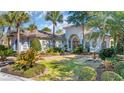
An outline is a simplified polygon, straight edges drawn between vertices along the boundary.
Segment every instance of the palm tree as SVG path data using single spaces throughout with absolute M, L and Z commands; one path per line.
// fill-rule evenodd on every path
M 111 20 L 110 16 L 110 12 L 90 12 L 90 15 L 93 17 L 88 21 L 87 26 L 89 28 L 91 28 L 95 30 L 97 32 L 92 32 L 91 36 L 90 36 L 89 40 L 92 39 L 97 39 L 100 35 L 102 37 L 102 41 L 104 41 L 104 39 L 107 32 L 108 34 L 109 29 L 108 28 L 107 22 L 110 18 Z
M 67 19 L 67 22 L 70 23 L 71 23 L 77 26 L 81 26 L 82 27 L 83 39 L 83 44 L 82 42 L 83 45 L 83 49 L 84 47 L 85 40 L 84 35 L 84 29 L 85 25 L 88 21 L 90 17 L 88 12 L 86 11 L 71 11 L 70 10 L 69 15 Z
M 47 12 L 46 17 L 45 15 L 45 20 L 50 21 L 52 22 L 53 26 L 53 37 L 52 44 L 53 42 L 53 47 L 55 47 L 55 38 L 54 40 L 55 34 L 55 28 L 57 25 L 57 23 L 62 23 L 63 21 L 63 14 L 62 16 L 61 12 L 57 11 L 50 11 L 52 12 Z
M 6 26 L 8 27 L 8 31 L 7 29 L 8 33 L 11 32 L 12 29 L 11 29 L 14 25 L 14 13 L 13 12 L 9 12 L 5 14 L 4 13 L 3 17 L 6 23 Z M 8 47 L 10 47 L 10 38 L 8 37 L 7 36 L 8 40 Z
M 34 24 L 30 24 L 28 28 L 29 31 L 32 32 L 33 32 L 37 30 L 37 26 Z
M 2 31 L 0 31 L 0 40 L 2 38 L 4 30 L 5 23 L 5 19 L 4 21 L 3 16 L 0 16 L 0 28 L 2 28 Z
M 25 12 L 20 11 L 18 12 L 13 12 L 14 14 L 14 21 L 16 26 L 17 36 L 17 53 L 20 54 L 20 44 L 19 46 L 20 38 L 20 29 L 19 29 L 22 24 L 28 22 L 30 19 L 29 14 Z

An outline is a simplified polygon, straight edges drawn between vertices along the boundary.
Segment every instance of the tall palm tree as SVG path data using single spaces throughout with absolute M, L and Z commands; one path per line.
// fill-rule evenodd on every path
M 10 33 L 12 29 L 11 29 L 14 25 L 14 13 L 13 12 L 9 12 L 5 14 L 4 13 L 3 17 L 6 23 L 6 25 L 8 28 L 7 32 L 9 33 L 9 31 Z M 7 36 L 8 40 L 8 47 L 10 47 L 10 38 L 8 37 Z
M 28 22 L 30 19 L 29 14 L 25 12 L 21 11 L 16 12 L 18 11 L 12 13 L 14 13 L 14 20 L 16 28 L 17 34 L 17 53 L 20 54 L 20 44 L 19 46 L 20 38 L 20 29 L 19 29 L 22 24 Z
M 0 40 L 2 38 L 4 30 L 5 23 L 5 19 L 4 21 L 2 14 L 0 17 L 0 29 L 1 27 L 2 31 L 0 31 Z
M 57 25 L 57 23 L 62 23 L 63 21 L 63 14 L 62 16 L 61 12 L 57 11 L 50 11 L 49 13 L 48 11 L 45 17 L 45 20 L 50 21 L 52 22 L 53 26 L 53 37 L 52 44 L 53 42 L 53 47 L 55 47 L 55 38 L 54 40 L 55 36 L 55 28 Z
M 37 30 L 37 26 L 33 23 L 34 24 L 30 24 L 28 28 L 28 30 L 31 32 L 35 32 L 33 31 Z

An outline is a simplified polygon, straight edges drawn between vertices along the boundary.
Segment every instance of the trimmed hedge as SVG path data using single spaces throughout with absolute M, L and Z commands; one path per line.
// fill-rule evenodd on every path
M 87 66 L 85 67 L 83 67 L 80 72 L 79 76 L 79 80 L 89 81 L 90 80 L 96 80 L 97 73 L 96 73 L 95 69 Z
M 35 49 L 37 51 L 41 51 L 41 45 L 39 40 L 35 38 L 35 39 L 32 40 L 30 46 L 31 47 Z
M 102 73 L 101 78 L 102 81 L 122 81 L 123 79 L 120 75 L 114 72 L 110 71 L 106 71 Z

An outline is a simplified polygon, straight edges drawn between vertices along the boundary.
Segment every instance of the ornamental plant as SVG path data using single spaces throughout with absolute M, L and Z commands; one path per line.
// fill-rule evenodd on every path
M 35 65 L 35 61 L 37 53 L 35 49 L 31 48 L 25 52 L 22 52 L 18 57 L 18 59 L 14 67 L 16 70 L 26 70 L 34 66 Z
M 94 80 L 96 79 L 96 77 L 97 73 L 96 73 L 95 69 L 87 66 L 85 67 L 83 67 L 80 72 L 79 76 L 79 80 L 87 81 L 91 80 L 89 81 Z
M 5 61 L 6 59 L 6 57 L 13 55 L 14 55 L 15 52 L 11 49 L 8 48 L 3 45 L 0 45 L 0 56 L 2 61 Z
M 101 77 L 102 81 L 122 81 L 123 79 L 120 75 L 114 72 L 110 71 L 106 71 L 102 73 Z

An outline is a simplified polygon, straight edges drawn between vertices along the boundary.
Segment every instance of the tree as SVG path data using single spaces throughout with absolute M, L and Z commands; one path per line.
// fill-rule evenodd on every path
M 107 21 L 111 19 L 112 19 L 111 16 L 111 12 L 91 12 L 88 14 L 92 16 L 92 19 L 91 17 L 87 24 L 87 28 L 91 28 L 90 29 L 92 28 L 93 32 L 91 33 L 89 37 L 90 37 L 89 40 L 94 39 L 96 41 L 98 38 L 99 36 L 101 38 L 102 42 L 100 43 L 104 42 L 106 34 L 109 33 L 110 29 L 108 29 L 108 26 Z
M 5 22 L 2 16 L 0 16 L 0 28 L 2 28 L 2 30 L 0 30 L 0 39 L 1 39 L 3 35 Z
M 84 11 L 71 11 L 70 10 L 69 15 L 67 18 L 67 22 L 70 23 L 71 23 L 77 26 L 81 26 L 82 27 L 83 37 L 83 49 L 84 47 L 85 40 L 84 35 L 84 29 L 85 25 L 88 21 L 90 17 L 88 12 Z
M 42 31 L 47 32 L 51 32 L 51 29 L 47 27 L 44 27 L 42 30 Z
M 108 30 L 109 28 L 111 32 L 110 32 L 112 39 L 113 37 L 114 43 L 114 49 L 116 47 L 118 42 L 120 42 L 119 39 L 120 41 L 124 34 L 124 12 L 118 12 L 120 11 L 116 12 L 112 12 L 112 16 L 111 14 L 112 19 L 108 20 L 107 24 L 108 26 Z
M 17 53 L 20 54 L 20 44 L 19 46 L 20 38 L 20 31 L 19 27 L 24 23 L 28 22 L 30 19 L 29 15 L 28 14 L 28 13 L 20 11 L 18 12 L 13 12 L 14 14 L 14 21 L 16 26 L 17 36 Z
M 37 26 L 34 24 L 30 24 L 28 28 L 29 31 L 32 32 L 33 32 L 37 30 Z
M 63 30 L 61 29 L 59 29 L 55 32 L 60 35 L 61 34 L 63 34 Z
M 53 39 L 52 37 L 53 41 L 52 39 L 53 47 L 55 47 L 55 38 L 54 40 L 55 34 L 55 27 L 56 27 L 58 23 L 62 23 L 63 21 L 63 14 L 62 16 L 61 12 L 57 11 L 50 11 L 49 13 L 48 11 L 45 17 L 45 20 L 50 21 L 52 22 L 53 26 Z
M 36 39 L 36 38 L 32 40 L 31 43 L 31 47 L 35 49 L 37 51 L 41 51 L 41 45 L 39 39 Z
M 14 25 L 14 13 L 13 12 L 9 12 L 3 15 L 3 19 L 5 20 L 6 25 L 8 28 L 7 32 L 11 32 L 11 29 Z M 8 40 L 8 47 L 10 47 L 10 38 L 8 37 L 7 36 Z

